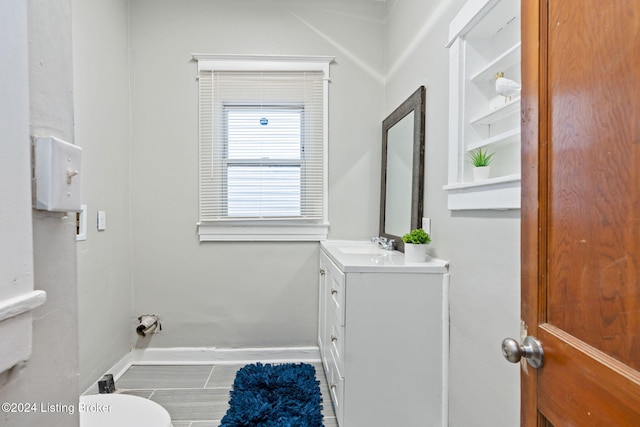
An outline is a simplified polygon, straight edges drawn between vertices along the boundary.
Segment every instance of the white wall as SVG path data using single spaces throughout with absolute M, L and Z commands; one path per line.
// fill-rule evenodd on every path
M 0 43 L 0 128 L 0 139 L 3 144 L 3 153 L 0 157 L 0 240 L 0 309 L 4 313 L 9 299 L 28 296 L 34 289 L 33 265 L 31 174 L 29 103 L 28 47 L 27 10 L 26 2 L 2 2 L 0 13 L 0 40 L 12 40 L 14 43 Z M 0 315 L 0 372 L 5 371 L 30 354 L 32 339 L 32 312 L 28 312 L 6 318 Z
M 196 232 L 197 212 L 197 100 L 196 67 L 190 53 L 312 54 L 337 56 L 332 68 L 330 133 L 330 217 L 332 238 L 367 238 L 377 232 L 379 201 L 380 121 L 421 84 L 427 87 L 425 215 L 432 218 L 432 254 L 451 261 L 451 329 L 450 426 L 511 426 L 519 424 L 519 369 L 503 360 L 499 348 L 502 338 L 519 335 L 519 212 L 449 212 L 446 206 L 446 195 L 442 189 L 447 176 L 448 53 L 445 46 L 449 21 L 463 5 L 463 0 L 369 2 L 268 0 L 130 0 L 131 126 L 130 190 L 119 180 L 115 191 L 131 192 L 131 262 L 113 252 L 121 243 L 124 254 L 129 248 L 120 234 L 123 224 L 111 229 L 111 218 L 119 216 L 123 199 L 84 194 L 97 200 L 90 210 L 105 209 L 109 215 L 109 229 L 102 235 L 92 235 L 78 253 L 83 261 L 106 251 L 107 262 L 94 258 L 90 268 L 80 267 L 82 326 L 83 375 L 90 375 L 89 363 L 106 361 L 92 352 L 87 320 L 105 298 L 111 305 L 123 300 L 122 314 L 113 330 L 122 328 L 128 315 L 125 297 L 112 295 L 126 289 L 116 285 L 130 268 L 133 287 L 133 315 L 158 312 L 164 320 L 164 332 L 136 344 L 140 346 L 257 346 L 314 345 L 317 304 L 317 243 L 198 243 Z M 79 78 L 89 70 L 88 46 L 101 40 L 89 27 L 100 13 L 82 12 L 87 42 L 76 40 L 76 53 L 85 52 L 77 64 Z M 122 83 L 121 37 L 105 25 L 104 31 L 114 40 L 101 42 L 114 50 L 116 85 L 106 85 L 119 94 Z M 83 97 L 80 84 L 77 105 L 81 104 L 116 121 L 118 130 L 106 129 L 119 135 L 124 120 L 114 109 L 121 101 L 101 107 Z M 107 14 L 110 24 L 120 28 L 123 20 L 119 3 Z M 88 187 L 110 194 L 103 177 Z M 129 340 L 129 332 L 118 332 L 118 350 Z M 90 128 L 79 122 L 77 136 L 90 134 Z M 94 145 L 81 141 L 97 151 L 110 143 L 105 139 Z M 114 275 L 109 278 L 89 277 L 95 266 L 104 268 L 95 276 Z M 121 159 L 119 154 L 106 164 L 111 165 Z M 101 12 L 106 2 L 94 2 Z
M 420 85 L 426 86 L 426 111 L 425 216 L 432 218 L 431 254 L 450 261 L 451 286 L 450 305 L 451 314 L 450 383 L 450 423 L 451 427 L 482 426 L 519 426 L 519 366 L 507 363 L 501 355 L 500 344 L 504 337 L 519 337 L 520 301 L 519 255 L 520 241 L 520 211 L 483 211 L 451 212 L 447 209 L 446 195 L 442 188 L 447 182 L 448 100 L 448 52 L 446 48 L 449 22 L 464 4 L 463 0 L 443 0 L 428 2 L 421 0 L 396 0 L 386 2 L 390 14 L 387 25 L 385 110 L 387 115 Z
M 61 214 L 33 211 L 33 228 L 34 286 L 47 292 L 47 302 L 34 311 L 32 357 L 9 371 L 0 374 L 0 402 L 22 403 L 27 402 L 47 403 L 76 406 L 78 393 L 78 358 L 75 235 L 75 218 Z M 1 4 L 0 25 L 15 29 L 9 43 L 19 47 L 15 59 L 8 62 L 8 68 L 21 63 L 28 48 L 29 109 L 30 131 L 31 135 L 51 135 L 73 142 L 73 102 L 71 40 L 71 9 L 69 0 L 29 0 Z M 78 413 L 59 412 L 53 413 L 38 411 L 34 413 L 0 413 L 0 424 L 12 427 L 47 426 L 74 426 L 78 424 Z M 9 141 L 3 148 L 3 155 L 16 161 L 29 151 L 30 142 L 28 138 Z M 21 11 L 17 14 L 6 13 L 12 9 Z M 22 236 L 28 240 L 32 236 Z
M 138 342 L 137 346 L 209 346 L 226 347 L 316 345 L 318 243 L 199 243 L 196 231 L 198 200 L 197 179 L 198 133 L 196 63 L 191 60 L 191 53 L 326 55 L 337 57 L 331 68 L 330 105 L 329 215 L 332 238 L 368 238 L 377 232 L 379 203 L 380 125 L 383 115 L 384 90 L 383 81 L 384 3 L 363 1 L 235 0 L 131 0 L 131 34 L 133 275 L 134 313 L 158 313 L 163 321 L 163 332 Z
M 82 200 L 87 206 L 87 239 L 77 243 L 81 390 L 85 390 L 91 383 L 101 376 L 133 346 L 135 334 L 132 306 L 130 191 L 130 150 L 128 34 L 128 0 L 73 0 L 74 103 L 75 107 L 75 143 L 83 148 Z M 96 225 L 97 210 L 105 211 L 107 216 L 107 230 L 98 232 Z

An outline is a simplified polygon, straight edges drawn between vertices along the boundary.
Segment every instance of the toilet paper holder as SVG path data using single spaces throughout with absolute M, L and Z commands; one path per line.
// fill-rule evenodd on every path
M 149 314 L 145 314 L 138 317 L 139 324 L 136 329 L 137 334 L 142 337 L 146 337 L 148 334 L 155 333 L 161 330 L 162 328 L 157 315 Z

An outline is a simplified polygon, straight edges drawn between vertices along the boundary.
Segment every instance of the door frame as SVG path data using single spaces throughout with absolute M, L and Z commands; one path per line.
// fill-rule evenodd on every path
M 521 210 L 521 316 L 524 323 L 522 335 L 538 336 L 538 324 L 543 321 L 542 300 L 545 296 L 544 277 L 540 277 L 541 267 L 546 259 L 545 213 L 547 206 L 539 206 L 540 201 L 546 201 L 547 178 L 548 168 L 546 152 L 547 142 L 548 116 L 540 113 L 547 111 L 548 94 L 546 74 L 541 71 L 546 69 L 545 62 L 547 41 L 546 21 L 539 18 L 547 11 L 545 0 L 521 0 L 522 24 L 522 92 L 521 101 L 522 147 L 521 151 L 522 159 L 521 175 L 522 183 Z M 530 427 L 546 425 L 543 420 L 538 420 L 537 401 L 537 371 L 524 362 L 521 362 L 521 426 Z

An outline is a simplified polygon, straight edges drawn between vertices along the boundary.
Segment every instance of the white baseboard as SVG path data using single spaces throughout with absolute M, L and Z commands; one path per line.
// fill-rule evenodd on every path
M 134 349 L 130 352 L 132 364 L 158 365 L 165 364 L 182 364 L 187 365 L 210 364 L 230 364 L 264 362 L 273 363 L 280 363 L 296 361 L 320 361 L 319 347 L 288 347 L 266 348 L 218 348 L 212 347 L 206 348 L 176 347 L 174 348 L 156 348 Z
M 116 381 L 133 365 L 194 365 L 217 364 L 243 364 L 260 362 L 265 363 L 310 362 L 320 362 L 319 347 L 285 347 L 263 348 L 222 348 L 208 347 L 204 348 L 196 347 L 175 347 L 173 348 L 155 348 L 133 349 L 128 353 L 107 372 L 113 375 Z M 95 383 L 85 393 L 98 389 Z

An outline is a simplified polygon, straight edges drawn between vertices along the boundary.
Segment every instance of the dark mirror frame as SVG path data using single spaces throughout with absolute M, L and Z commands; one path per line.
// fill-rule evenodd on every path
M 414 111 L 412 180 L 412 194 L 410 228 L 407 232 L 421 227 L 423 211 L 424 185 L 424 162 L 425 140 L 425 102 L 426 92 L 425 87 L 421 86 L 405 101 L 384 120 L 382 126 L 382 154 L 381 175 L 380 220 L 379 235 L 384 238 L 395 240 L 397 250 L 404 252 L 404 244 L 401 236 L 392 235 L 385 232 L 387 181 L 387 143 L 388 131 L 408 114 Z

